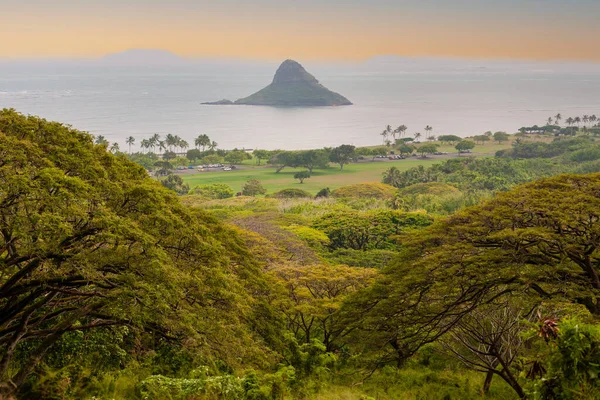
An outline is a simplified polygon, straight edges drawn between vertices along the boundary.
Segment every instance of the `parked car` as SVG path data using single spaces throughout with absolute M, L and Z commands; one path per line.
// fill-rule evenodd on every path
M 230 167 L 223 167 L 223 169 L 222 167 L 223 171 L 230 171 L 233 169 Z

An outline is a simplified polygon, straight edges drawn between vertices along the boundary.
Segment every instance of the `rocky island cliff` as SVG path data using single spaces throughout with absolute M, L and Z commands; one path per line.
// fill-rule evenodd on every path
M 217 105 L 229 104 L 240 105 L 255 105 L 289 107 L 308 107 L 353 105 L 350 101 L 340 94 L 331 91 L 319 83 L 317 79 L 303 68 L 298 62 L 291 60 L 286 60 L 280 66 L 277 71 L 271 84 L 254 94 L 245 98 L 240 99 L 234 102 L 227 100 L 222 100 L 215 102 L 204 103 L 202 104 Z

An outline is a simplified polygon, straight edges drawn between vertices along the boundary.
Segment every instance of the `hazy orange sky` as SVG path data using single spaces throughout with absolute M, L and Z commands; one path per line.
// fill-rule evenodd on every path
M 0 0 L 0 58 L 99 57 L 105 54 L 133 48 L 165 49 L 186 57 L 230 57 L 276 59 L 289 57 L 307 59 L 363 59 L 383 54 L 467 57 L 578 60 L 600 61 L 600 25 L 596 22 L 600 13 L 600 1 L 596 0 L 346 0 L 222 0 L 218 1 L 194 0 L 54 0 Z

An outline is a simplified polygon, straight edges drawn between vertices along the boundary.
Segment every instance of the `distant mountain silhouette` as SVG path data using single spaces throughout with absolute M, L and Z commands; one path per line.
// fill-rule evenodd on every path
M 226 100 L 215 102 L 203 103 L 213 105 L 231 104 L 242 105 L 289 106 L 301 107 L 320 106 L 331 106 L 352 105 L 350 101 L 341 95 L 329 90 L 319 83 L 317 79 L 305 70 L 298 62 L 291 60 L 285 60 L 278 69 L 271 84 L 258 92 L 248 97 L 240 99 L 232 103 Z
M 109 54 L 105 56 L 100 60 L 102 63 L 124 65 L 177 65 L 185 63 L 186 60 L 169 51 L 154 49 L 131 49 L 122 52 Z

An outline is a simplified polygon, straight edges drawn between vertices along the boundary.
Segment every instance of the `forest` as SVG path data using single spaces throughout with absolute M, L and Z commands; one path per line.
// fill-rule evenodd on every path
M 153 177 L 136 157 L 113 149 L 107 142 L 63 124 L 2 109 L 0 121 L 0 399 L 166 399 L 181 400 L 378 399 L 599 399 L 600 391 L 600 142 L 588 132 L 533 140 L 523 133 L 492 157 L 458 157 L 402 170 L 392 165 L 377 182 L 360 182 L 332 189 L 324 187 L 316 195 L 304 190 L 300 176 L 285 189 L 270 193 L 256 180 L 248 181 L 240 193 L 223 183 L 189 186 L 170 171 Z M 311 168 L 343 168 L 361 157 L 351 145 L 305 153 L 289 152 L 279 159 L 263 153 L 272 168 L 294 167 Z M 398 154 L 406 142 L 393 145 Z

